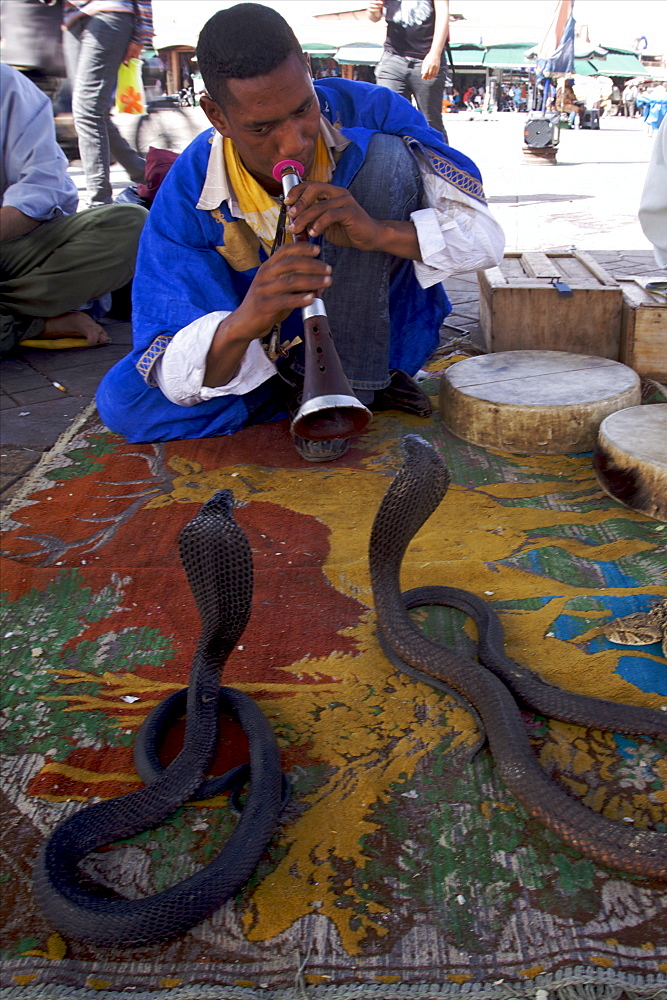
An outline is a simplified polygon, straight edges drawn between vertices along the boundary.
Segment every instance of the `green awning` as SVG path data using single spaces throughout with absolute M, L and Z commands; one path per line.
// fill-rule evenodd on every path
M 302 51 L 316 58 L 326 58 L 334 56 L 337 50 L 336 47 L 325 43 L 309 42 L 301 44 Z
M 471 43 L 453 43 L 451 46 L 454 68 L 472 67 L 477 68 L 483 68 L 485 48 L 484 46 Z
M 604 59 L 596 56 L 581 62 L 587 62 L 592 65 L 594 74 L 610 77 L 623 77 L 627 78 L 638 77 L 651 77 L 651 73 L 633 52 L 620 50 L 610 50 Z M 579 61 L 575 59 L 575 67 Z M 581 72 L 577 68 L 575 72 Z
M 454 51 L 470 50 L 484 53 L 485 49 L 485 45 L 469 42 L 452 42 L 450 47 Z
M 335 61 L 340 64 L 353 65 L 362 65 L 375 66 L 379 61 L 383 52 L 383 46 L 375 43 L 350 43 L 339 48 L 334 57 Z
M 590 76 L 601 75 L 599 70 L 597 70 L 591 61 L 586 59 L 574 59 L 574 74 L 582 76 Z
M 497 45 L 490 45 L 483 54 L 483 65 L 488 68 L 509 69 L 529 69 L 532 63 L 527 57 L 526 53 L 535 48 L 535 42 L 518 43 Z

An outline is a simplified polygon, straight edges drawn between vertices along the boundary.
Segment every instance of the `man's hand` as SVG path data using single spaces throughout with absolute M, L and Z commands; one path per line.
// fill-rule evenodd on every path
M 441 61 L 441 57 L 440 53 L 436 54 L 429 52 L 422 61 L 421 74 L 422 79 L 426 80 L 433 79 L 437 76 L 440 69 Z
M 284 246 L 260 266 L 243 301 L 238 308 L 219 324 L 207 356 L 205 377 L 202 383 L 209 388 L 226 385 L 235 374 L 250 342 L 267 334 L 275 324 L 285 319 L 293 310 L 311 304 L 321 290 L 331 284 L 331 266 L 317 259 L 321 247 L 307 242 L 299 242 Z
M 429 52 L 422 62 L 421 75 L 422 79 L 427 80 L 433 79 L 438 76 L 443 52 L 449 35 L 449 0 L 434 0 L 435 21 L 434 28 L 434 33 Z
M 249 339 L 265 335 L 276 323 L 285 319 L 293 309 L 303 307 L 311 303 L 319 291 L 331 283 L 331 266 L 316 259 L 320 252 L 320 246 L 304 242 L 284 245 L 259 268 L 243 301 L 236 311 L 243 314 L 248 330 L 253 332 Z
M 376 251 L 388 253 L 405 259 L 422 260 L 415 225 L 410 221 L 388 220 L 376 220 L 369 216 L 347 189 L 324 183 L 306 181 L 293 187 L 285 198 L 290 222 L 287 230 L 296 235 L 305 231 L 312 237 L 322 235 L 333 244 L 365 251 Z
M 41 225 L 41 221 L 32 218 L 26 215 L 18 209 L 12 206 L 4 206 L 0 208 L 0 241 L 5 242 L 27 234 Z
M 367 15 L 372 22 L 376 22 L 379 21 L 383 13 L 384 4 L 383 0 L 369 0 L 367 7 Z
M 328 241 L 336 245 L 364 250 L 379 250 L 382 226 L 377 220 L 372 219 L 356 201 L 347 189 L 324 183 L 306 181 L 292 188 L 285 199 L 288 210 L 288 231 L 296 235 L 306 231 L 310 237 L 325 236 Z
M 123 60 L 123 63 L 127 65 L 132 58 L 139 58 L 143 50 L 143 46 L 140 43 L 132 41 L 129 44 Z

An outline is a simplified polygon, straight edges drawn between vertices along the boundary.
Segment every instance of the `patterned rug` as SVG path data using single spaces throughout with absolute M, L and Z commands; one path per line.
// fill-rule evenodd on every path
M 4 998 L 139 997 L 176 1000 L 466 998 L 470 1000 L 559 1000 L 667 997 L 667 895 L 662 887 L 598 867 L 569 849 L 527 815 L 499 781 L 486 748 L 471 757 L 478 735 L 470 715 L 446 695 L 401 675 L 383 656 L 375 635 L 366 551 L 373 516 L 401 459 L 400 438 L 418 431 L 444 455 L 453 483 L 439 509 L 415 538 L 403 564 L 402 587 L 447 583 L 483 594 L 503 618 L 508 654 L 564 688 L 658 709 L 667 703 L 667 670 L 659 646 L 614 646 L 601 631 L 610 620 L 649 608 L 665 595 L 667 527 L 612 502 L 597 486 L 589 456 L 520 457 L 486 451 L 455 439 L 440 423 L 384 414 L 340 462 L 322 466 L 302 464 L 291 446 L 286 421 L 249 429 L 230 438 L 130 446 L 87 416 L 49 453 L 9 512 L 4 540 L 2 633 L 6 661 L 2 729 Z M 178 531 L 221 487 L 234 490 L 237 518 L 249 536 L 254 558 L 255 584 L 252 619 L 225 672 L 224 682 L 254 696 L 275 728 L 293 794 L 269 849 L 250 883 L 208 920 L 177 941 L 144 949 L 96 949 L 65 940 L 45 922 L 31 898 L 31 866 L 46 833 L 84 801 L 121 795 L 139 786 L 131 756 L 136 730 L 151 707 L 187 680 L 199 622 L 176 550 Z M 565 789 L 608 817 L 667 832 L 667 746 L 524 715 L 541 763 Z M 181 808 L 167 824 L 87 857 L 83 867 L 96 878 L 130 899 L 161 890 L 210 860 L 235 823 L 225 795 Z M 476 629 L 457 611 L 415 611 L 426 632 L 473 656 Z M 228 722 L 222 732 L 217 772 L 244 760 L 244 737 Z M 436 394 L 437 375 L 425 384 Z

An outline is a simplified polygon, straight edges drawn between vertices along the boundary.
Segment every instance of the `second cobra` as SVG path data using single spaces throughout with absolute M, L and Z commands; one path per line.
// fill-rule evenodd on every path
M 399 574 L 402 558 L 411 539 L 439 505 L 447 489 L 450 477 L 442 460 L 428 443 L 414 434 L 403 438 L 405 461 L 383 498 L 373 525 L 370 546 L 371 578 L 381 638 L 393 661 L 409 675 L 440 687 L 447 685 L 469 702 L 480 716 L 496 766 L 505 784 L 530 814 L 578 852 L 600 864 L 624 872 L 663 881 L 667 880 L 667 836 L 651 830 L 630 828 L 595 812 L 567 793 L 544 772 L 530 744 L 516 699 L 560 720 L 613 731 L 667 737 L 667 720 L 660 712 L 576 695 L 545 683 L 539 677 L 504 655 L 499 617 L 484 602 L 465 591 L 452 588 L 428 588 L 405 595 L 400 593 Z M 480 632 L 480 663 L 467 659 L 426 638 L 408 616 L 407 607 L 440 603 L 462 608 L 477 621 Z

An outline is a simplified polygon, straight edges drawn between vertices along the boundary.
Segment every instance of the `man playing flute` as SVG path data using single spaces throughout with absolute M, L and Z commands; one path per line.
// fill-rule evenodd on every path
M 298 396 L 303 369 L 302 347 L 295 344 L 275 358 L 269 343 L 290 345 L 302 335 L 301 308 L 322 297 L 344 372 L 359 400 L 372 409 L 396 408 L 427 418 L 431 403 L 412 378 L 437 347 L 441 323 L 451 308 L 441 282 L 451 275 L 491 267 L 503 257 L 503 233 L 488 210 L 476 164 L 449 146 L 406 99 L 383 87 L 336 78 L 313 81 L 299 43 L 286 21 L 275 10 L 252 2 L 218 11 L 202 28 L 197 49 L 198 64 L 207 90 L 200 103 L 213 127 L 196 138 L 175 162 L 155 198 L 141 239 L 133 295 L 134 350 L 104 378 L 96 397 L 100 414 L 110 428 L 138 442 L 231 434 L 248 424 L 283 418 Z M 272 168 L 287 158 L 303 165 L 304 181 L 286 195 L 286 236 L 308 232 L 309 241 L 289 242 L 275 249 L 282 190 Z M 306 461 L 325 461 L 341 457 L 349 443 L 344 439 L 312 442 L 294 438 L 296 449 Z

